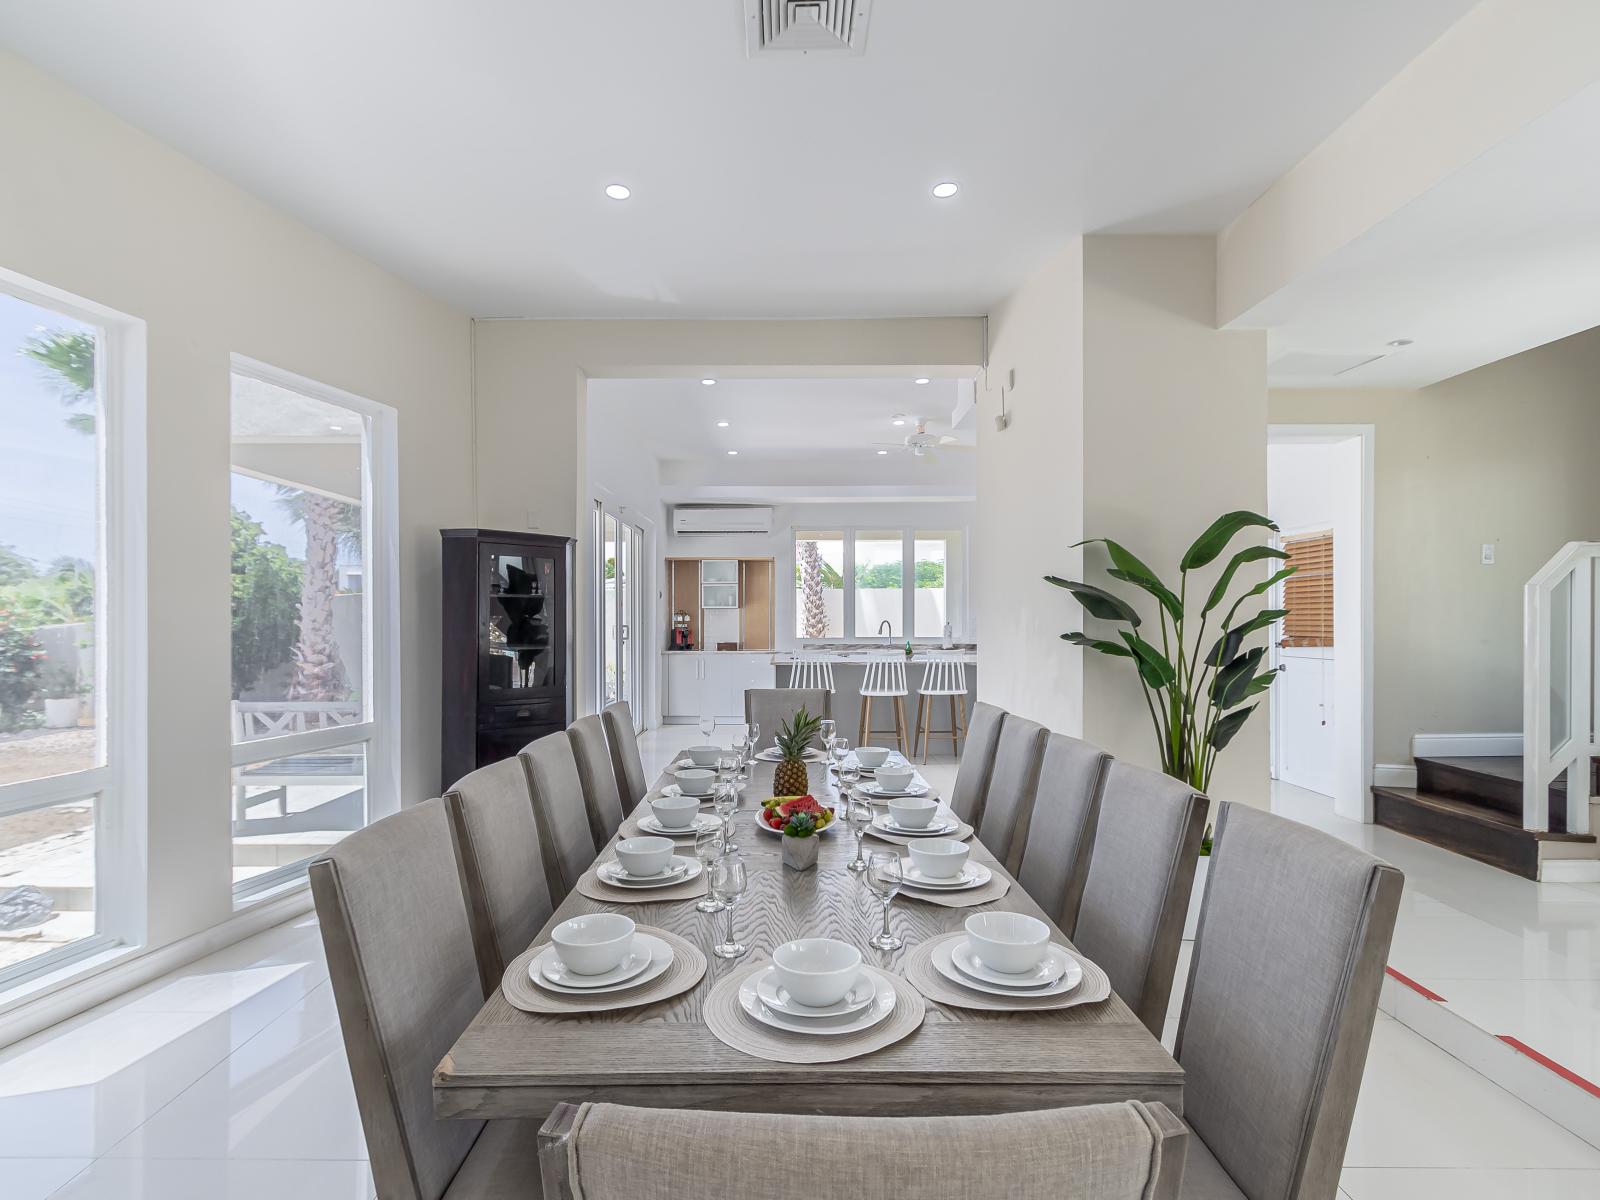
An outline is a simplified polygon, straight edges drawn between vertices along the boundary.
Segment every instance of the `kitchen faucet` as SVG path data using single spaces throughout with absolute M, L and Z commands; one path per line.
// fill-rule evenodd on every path
M 881 620 L 877 632 L 879 636 L 893 636 L 892 622 L 888 619 Z

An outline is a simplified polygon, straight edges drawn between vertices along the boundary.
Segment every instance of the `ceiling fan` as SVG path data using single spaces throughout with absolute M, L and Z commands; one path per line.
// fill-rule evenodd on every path
M 908 452 L 916 457 L 936 458 L 932 451 L 947 449 L 969 451 L 975 448 L 948 434 L 942 435 L 927 432 L 927 418 L 902 413 L 896 418 L 915 421 L 915 431 L 905 436 L 901 442 L 877 443 L 872 445 Z

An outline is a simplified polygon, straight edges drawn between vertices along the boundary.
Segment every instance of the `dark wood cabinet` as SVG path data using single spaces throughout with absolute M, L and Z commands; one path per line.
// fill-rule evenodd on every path
M 480 529 L 442 529 L 443 619 L 442 790 L 473 770 L 508 757 L 538 737 L 564 729 L 571 722 L 571 591 L 572 539 L 544 535 Z

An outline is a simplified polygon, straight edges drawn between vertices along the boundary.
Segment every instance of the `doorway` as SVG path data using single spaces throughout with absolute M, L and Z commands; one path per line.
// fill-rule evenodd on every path
M 642 730 L 645 715 L 641 701 L 641 666 L 637 633 L 642 627 L 641 619 L 644 560 L 642 529 L 596 501 L 596 543 L 599 547 L 596 595 L 600 598 L 600 614 L 595 626 L 599 635 L 597 692 L 602 708 L 618 701 L 628 703 L 636 731 Z

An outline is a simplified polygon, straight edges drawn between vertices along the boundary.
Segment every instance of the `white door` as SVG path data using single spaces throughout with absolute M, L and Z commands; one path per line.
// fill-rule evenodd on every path
M 1280 541 L 1297 573 L 1279 588 L 1278 606 L 1289 611 L 1289 616 L 1277 624 L 1273 658 L 1280 672 L 1272 690 L 1272 709 L 1275 777 L 1280 780 L 1330 797 L 1336 792 L 1337 754 L 1333 620 L 1333 536 L 1330 529 L 1284 535 Z

